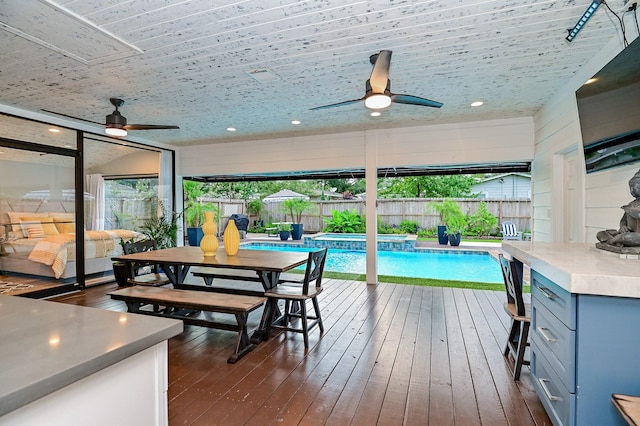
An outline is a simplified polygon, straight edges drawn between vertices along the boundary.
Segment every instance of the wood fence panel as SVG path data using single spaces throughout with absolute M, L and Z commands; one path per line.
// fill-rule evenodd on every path
M 389 225 L 399 225 L 403 220 L 417 222 L 420 229 L 435 229 L 440 223 L 439 215 L 430 207 L 430 203 L 440 203 L 442 199 L 427 198 L 412 199 L 382 199 L 378 200 L 377 214 L 382 222 Z M 527 199 L 508 200 L 500 199 L 463 199 L 455 199 L 465 214 L 472 214 L 476 212 L 481 202 L 485 203 L 487 210 L 497 218 L 499 224 L 505 221 L 511 221 L 515 223 L 519 230 L 531 230 L 531 201 Z M 325 220 L 332 217 L 332 211 L 355 211 L 361 215 L 365 213 L 365 200 L 340 200 L 318 201 L 311 200 L 314 206 L 302 215 L 302 221 L 305 232 L 321 232 L 324 226 Z M 106 220 L 107 224 L 115 224 L 117 221 L 111 210 L 121 211 L 133 228 L 129 229 L 138 229 L 151 214 L 148 200 L 123 198 L 112 201 L 113 205 L 108 207 Z M 217 220 L 219 232 L 223 232 L 229 217 L 233 214 L 247 214 L 246 204 L 245 200 L 213 199 L 205 199 L 203 203 L 210 202 L 216 206 L 222 214 Z M 291 221 L 285 214 L 279 202 L 264 203 L 264 209 L 259 219 L 253 216 L 250 220 L 261 219 L 266 223 Z

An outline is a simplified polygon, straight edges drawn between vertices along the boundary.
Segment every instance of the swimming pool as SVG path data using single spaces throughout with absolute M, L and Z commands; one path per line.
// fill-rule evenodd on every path
M 476 251 L 421 250 L 412 252 L 378 251 L 378 274 L 382 275 L 421 278 L 428 278 L 489 283 L 502 283 L 503 279 L 499 265 L 488 253 Z M 329 249 L 325 267 L 325 271 L 366 274 L 366 255 L 364 251 L 334 249 Z M 314 250 L 314 248 L 257 243 L 243 244 L 242 249 L 291 251 L 304 252 Z

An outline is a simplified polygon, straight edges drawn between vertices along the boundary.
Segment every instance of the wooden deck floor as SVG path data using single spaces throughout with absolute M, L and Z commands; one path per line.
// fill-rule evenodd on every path
M 169 425 L 269 425 L 321 424 L 340 425 L 551 425 L 550 421 L 531 385 L 528 367 L 524 366 L 520 384 L 511 379 L 511 363 L 506 362 L 501 352 L 507 333 L 508 319 L 502 308 L 504 294 L 500 292 L 389 284 L 369 286 L 361 282 L 328 279 L 324 281 L 325 290 L 319 298 L 325 324 L 325 333 L 321 338 L 317 328 L 311 333 L 309 350 L 306 354 L 301 335 L 293 333 L 276 335 L 232 366 L 226 362 L 234 342 L 234 333 L 186 325 L 184 332 L 169 341 Z M 112 300 L 105 294 L 116 286 L 109 284 L 53 299 L 62 302 L 113 310 L 125 310 L 124 303 Z M 252 326 L 258 325 L 260 311 L 251 316 Z

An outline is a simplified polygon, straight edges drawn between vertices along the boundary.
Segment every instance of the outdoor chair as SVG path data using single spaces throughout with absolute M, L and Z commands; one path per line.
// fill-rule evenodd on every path
M 149 262 L 130 262 L 130 278 L 126 281 L 129 285 L 163 286 L 171 283 L 166 275 L 160 272 L 159 264 Z M 157 244 L 155 240 L 146 240 L 144 241 L 123 243 L 123 250 L 124 254 L 130 254 L 154 250 L 157 250 Z
M 513 377 L 515 381 L 519 380 L 521 369 L 523 365 L 530 365 L 530 362 L 524 359 L 526 348 L 529 345 L 528 338 L 531 320 L 531 311 L 530 304 L 524 302 L 522 290 L 522 281 L 519 275 L 514 261 L 506 259 L 501 252 L 499 258 L 506 289 L 507 301 L 504 305 L 505 310 L 511 319 L 511 326 L 504 352 L 505 357 L 513 356 L 514 360 L 514 364 Z
M 522 233 L 517 230 L 516 224 L 510 221 L 506 221 L 501 224 L 501 229 L 503 237 L 503 240 L 522 240 Z
M 622 394 L 613 394 L 611 396 L 613 404 L 627 423 L 631 426 L 635 426 L 640 425 L 640 396 L 634 396 Z
M 267 323 L 267 336 L 270 336 L 272 328 L 295 332 L 303 334 L 305 349 L 309 348 L 308 336 L 309 330 L 318 325 L 322 334 L 324 330 L 317 297 L 322 291 L 322 276 L 328 249 L 325 248 L 314 252 L 310 252 L 302 285 L 294 283 L 282 283 L 265 292 L 267 299 L 267 306 L 264 310 L 270 313 Z M 284 300 L 284 310 L 279 318 L 275 318 L 278 300 Z M 308 316 L 306 302 L 311 300 L 316 316 Z M 294 327 L 291 323 L 291 318 L 299 318 L 301 322 L 301 328 Z

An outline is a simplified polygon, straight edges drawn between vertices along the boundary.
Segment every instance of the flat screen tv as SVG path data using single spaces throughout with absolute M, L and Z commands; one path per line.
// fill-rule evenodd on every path
M 585 157 L 586 172 L 589 173 L 640 161 L 640 38 L 638 38 L 620 53 L 595 75 L 590 83 L 584 85 L 576 91 L 576 95 Z

